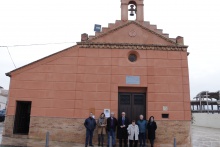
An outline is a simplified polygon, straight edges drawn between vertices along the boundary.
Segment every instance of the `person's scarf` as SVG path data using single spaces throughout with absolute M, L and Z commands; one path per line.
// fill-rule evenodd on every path
M 100 117 L 99 119 L 99 123 L 100 125 L 104 124 L 104 118 Z

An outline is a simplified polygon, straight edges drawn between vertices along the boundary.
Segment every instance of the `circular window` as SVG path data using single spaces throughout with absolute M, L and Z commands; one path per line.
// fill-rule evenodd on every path
M 128 61 L 135 62 L 137 60 L 137 56 L 136 55 L 132 53 L 133 54 L 130 54 L 128 58 L 130 60 Z

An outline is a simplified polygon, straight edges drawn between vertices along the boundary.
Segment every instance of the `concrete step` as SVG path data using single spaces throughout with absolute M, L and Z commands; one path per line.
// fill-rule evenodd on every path
M 103 33 L 101 32 L 95 32 L 95 36 L 97 36 Z
M 157 32 L 157 33 L 162 35 L 163 34 L 163 30 L 161 29 L 156 29 L 155 32 Z
M 104 33 L 108 31 L 110 29 L 107 27 L 103 27 L 102 29 L 102 33 Z
M 90 40 L 96 37 L 97 36 L 89 36 L 89 40 Z
M 158 28 L 157 27 L 156 25 L 150 25 L 150 29 L 154 31 Z
M 143 25 L 147 28 L 150 28 L 150 22 L 149 21 L 145 21 Z
M 113 23 L 109 23 L 108 26 L 108 28 L 112 28 L 110 29 L 114 28 L 115 24 Z
M 169 38 L 171 41 L 176 42 L 176 38 Z
M 169 34 L 162 34 L 164 37 L 169 38 Z

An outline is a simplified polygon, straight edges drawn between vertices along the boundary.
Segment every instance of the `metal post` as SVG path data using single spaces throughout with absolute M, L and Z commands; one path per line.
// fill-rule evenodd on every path
M 46 142 L 45 147 L 49 147 L 49 132 L 47 132 L 46 135 Z
M 208 91 L 206 91 L 206 95 L 207 103 L 207 111 L 209 115 L 209 107 L 208 98 L 209 94 L 208 96 Z
M 202 112 L 202 108 L 201 101 L 201 95 L 199 96 L 200 106 L 200 112 Z
M 112 147 L 112 136 L 110 136 L 110 138 L 109 147 Z
M 176 138 L 174 138 L 174 147 L 176 147 Z

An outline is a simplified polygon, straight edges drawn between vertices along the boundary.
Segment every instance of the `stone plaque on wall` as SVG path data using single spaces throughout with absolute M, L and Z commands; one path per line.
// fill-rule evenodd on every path
M 126 84 L 140 84 L 140 76 L 126 76 Z
M 168 111 L 168 106 L 163 106 L 163 111 Z

